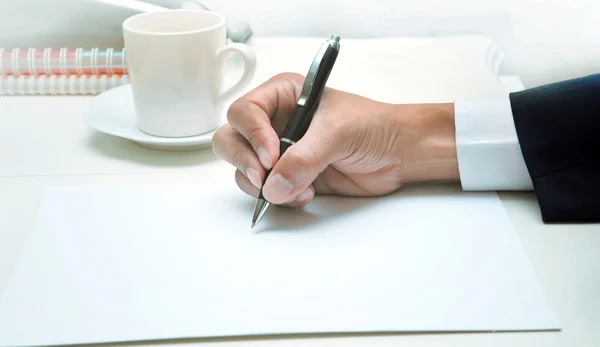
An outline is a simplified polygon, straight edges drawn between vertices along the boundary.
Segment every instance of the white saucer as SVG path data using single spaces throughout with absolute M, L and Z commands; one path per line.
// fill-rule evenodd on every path
M 131 86 L 128 84 L 113 88 L 108 90 L 96 96 L 92 102 L 90 107 L 84 116 L 85 121 L 93 128 L 98 131 L 107 134 L 128 139 L 142 146 L 153 149 L 177 151 L 184 150 L 193 150 L 211 147 L 212 137 L 216 129 L 207 133 L 195 136 L 176 138 L 156 137 L 143 132 L 137 127 L 136 118 L 132 96 Z

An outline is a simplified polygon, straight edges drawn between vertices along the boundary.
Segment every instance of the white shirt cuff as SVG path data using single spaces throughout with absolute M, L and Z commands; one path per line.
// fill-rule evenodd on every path
M 520 147 L 513 119 L 509 96 L 455 101 L 455 120 L 458 163 L 461 183 L 463 190 L 471 191 L 484 190 L 532 190 L 533 186 Z

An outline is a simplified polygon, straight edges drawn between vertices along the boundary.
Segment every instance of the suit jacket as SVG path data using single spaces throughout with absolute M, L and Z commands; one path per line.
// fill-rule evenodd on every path
M 597 74 L 542 86 L 509 94 L 517 134 L 526 165 L 532 180 L 544 222 L 600 222 L 600 74 Z

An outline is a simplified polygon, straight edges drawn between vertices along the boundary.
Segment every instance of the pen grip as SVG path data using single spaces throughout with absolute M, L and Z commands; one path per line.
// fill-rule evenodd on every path
M 290 146 L 292 145 L 286 142 L 280 141 L 280 155 L 279 157 L 281 158 L 285 152 Z M 268 170 L 267 171 L 264 178 L 262 185 L 263 187 L 264 185 L 272 170 L 272 169 Z M 266 200 L 263 195 L 262 188 L 261 188 L 259 193 L 258 198 Z
M 318 98 L 309 101 L 304 105 L 296 105 L 292 115 L 286 127 L 282 136 L 282 139 L 287 139 L 297 143 L 300 139 L 304 136 L 308 129 L 310 125 L 315 112 L 319 103 Z M 280 156 L 282 153 L 280 151 Z

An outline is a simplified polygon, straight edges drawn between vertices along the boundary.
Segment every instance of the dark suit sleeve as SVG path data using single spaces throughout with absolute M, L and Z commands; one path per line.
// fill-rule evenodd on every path
M 509 94 L 517 134 L 526 165 L 531 176 L 544 222 L 600 222 L 600 74 L 537 87 Z

